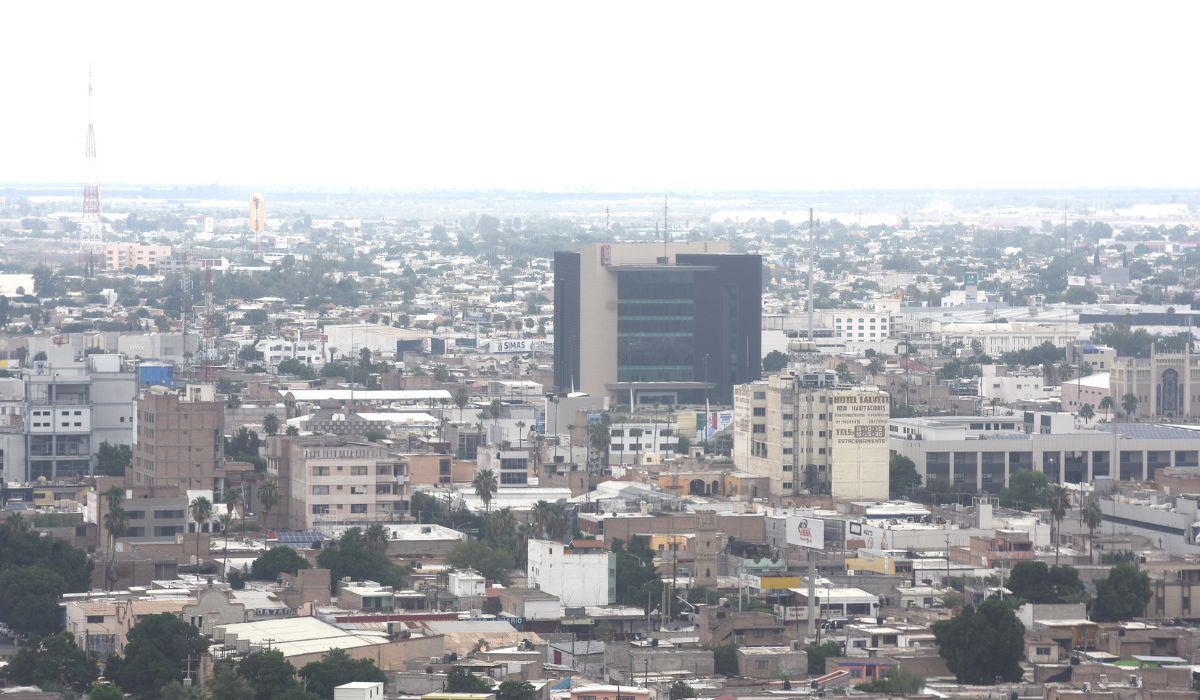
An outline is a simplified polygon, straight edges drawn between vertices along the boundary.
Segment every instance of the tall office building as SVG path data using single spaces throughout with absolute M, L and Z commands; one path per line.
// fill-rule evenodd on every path
M 888 394 L 876 387 L 838 384 L 834 372 L 818 371 L 801 375 L 781 374 L 735 388 L 734 404 L 734 462 L 737 469 L 769 478 L 772 498 L 787 497 L 805 492 L 830 494 L 837 499 L 887 499 L 889 495 L 889 461 L 888 432 L 890 403 Z
M 761 364 L 761 309 L 762 263 L 760 255 L 729 255 L 727 244 L 719 242 L 684 242 L 589 245 L 576 252 L 556 252 L 554 266 L 554 331 L 555 383 L 557 392 L 583 391 L 595 396 L 611 396 L 619 403 L 629 403 L 631 395 L 638 405 L 730 403 L 735 385 L 759 379 Z

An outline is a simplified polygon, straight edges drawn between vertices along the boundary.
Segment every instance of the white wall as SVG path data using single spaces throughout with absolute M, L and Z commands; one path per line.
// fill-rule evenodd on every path
M 549 541 L 531 539 L 528 543 L 527 574 L 530 586 L 545 591 L 558 597 L 564 606 L 568 607 L 611 604 L 615 582 L 614 558 L 607 552 L 577 554 L 561 543 Z

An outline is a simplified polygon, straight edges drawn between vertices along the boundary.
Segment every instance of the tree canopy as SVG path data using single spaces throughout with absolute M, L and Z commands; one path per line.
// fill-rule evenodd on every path
M 198 660 L 208 647 L 208 640 L 192 625 L 169 613 L 144 616 L 128 633 L 124 657 L 110 656 L 105 667 L 105 674 L 127 692 L 134 694 L 143 700 L 158 700 L 161 688 L 184 677 L 187 657 Z
M 470 672 L 465 666 L 455 666 L 448 671 L 446 682 L 446 691 L 453 693 L 492 693 L 493 685 L 492 681 Z
M 343 533 L 336 543 L 329 546 L 318 555 L 317 563 L 322 568 L 330 569 L 333 587 L 342 578 L 349 577 L 354 581 L 371 580 L 386 586 L 392 586 L 398 589 L 403 587 L 406 570 L 391 559 L 385 554 L 386 540 L 381 544 L 365 536 L 360 528 L 350 528 Z
M 475 540 L 460 543 L 453 548 L 447 557 L 447 563 L 459 569 L 475 569 L 487 579 L 507 584 L 510 571 L 515 568 L 515 563 L 512 555 L 506 550 L 492 546 L 483 541 Z
M 660 599 L 663 582 L 653 563 L 654 554 L 649 548 L 644 537 L 632 536 L 628 546 L 619 538 L 615 538 L 610 545 L 615 555 L 616 591 L 616 602 L 644 608 L 649 600 L 651 605 Z
M 64 632 L 35 639 L 29 640 L 20 647 L 3 670 L 3 676 L 17 685 L 34 685 L 46 690 L 58 690 L 70 688 L 80 692 L 85 692 L 100 673 L 94 656 L 87 653 L 77 646 L 72 635 Z
M 1033 603 L 1057 603 L 1080 602 L 1086 599 L 1086 588 L 1080 579 L 1078 570 L 1068 565 L 1058 566 L 1049 566 L 1043 561 L 1028 561 L 1016 564 L 1011 570 L 1005 586 L 1016 596 Z
M 0 576 L 0 612 L 5 621 L 17 631 L 32 634 L 47 634 L 59 628 L 59 599 L 67 589 L 63 577 L 45 565 L 39 564 L 31 566 L 21 566 L 4 569 Z
M 308 692 L 325 699 L 332 698 L 335 687 L 351 682 L 386 682 L 386 677 L 371 659 L 352 659 L 344 649 L 331 650 L 322 660 L 308 663 L 300 669 L 299 675 L 304 682 Z
M 1133 563 L 1120 563 L 1113 567 L 1106 578 L 1096 583 L 1097 594 L 1094 605 L 1094 614 L 1097 620 L 1105 621 L 1126 620 L 1144 615 L 1145 608 L 1152 595 L 1149 578 L 1146 573 L 1138 570 Z
M 889 464 L 889 490 L 892 498 L 901 498 L 908 494 L 914 489 L 921 486 L 922 478 L 918 472 L 915 464 L 909 457 L 896 453 L 891 456 Z
M 1019 681 L 1023 674 L 1020 664 L 1024 648 L 1024 626 L 1009 607 L 1000 599 L 990 598 L 976 608 L 968 606 L 960 614 L 949 620 L 938 621 L 932 627 L 940 653 L 959 683 L 975 685 L 992 685 L 998 680 L 1012 682 Z
M 309 562 L 301 555 L 292 548 L 287 546 L 277 546 L 259 555 L 251 564 L 250 579 L 257 580 L 272 581 L 277 580 L 280 574 L 284 572 L 295 575 L 298 570 L 310 568 Z

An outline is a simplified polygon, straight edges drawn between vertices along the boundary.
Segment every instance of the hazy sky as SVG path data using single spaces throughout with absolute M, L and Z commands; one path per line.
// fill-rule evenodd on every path
M 1200 179 L 1196 34 L 1200 3 L 998 2 L 548 2 L 430 2 L 415 3 L 171 2 L 5 3 L 0 9 L 0 182 L 82 181 L 88 61 L 95 71 L 95 119 L 102 181 L 408 189 L 475 188 L 570 190 L 953 188 L 1193 187 Z

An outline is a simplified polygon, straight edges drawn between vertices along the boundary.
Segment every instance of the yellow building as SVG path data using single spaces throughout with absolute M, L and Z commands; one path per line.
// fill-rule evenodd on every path
M 115 270 L 135 268 L 140 266 L 150 269 L 156 269 L 160 261 L 170 260 L 172 253 L 171 246 L 131 243 L 118 243 L 105 246 L 105 263 L 106 269 Z

